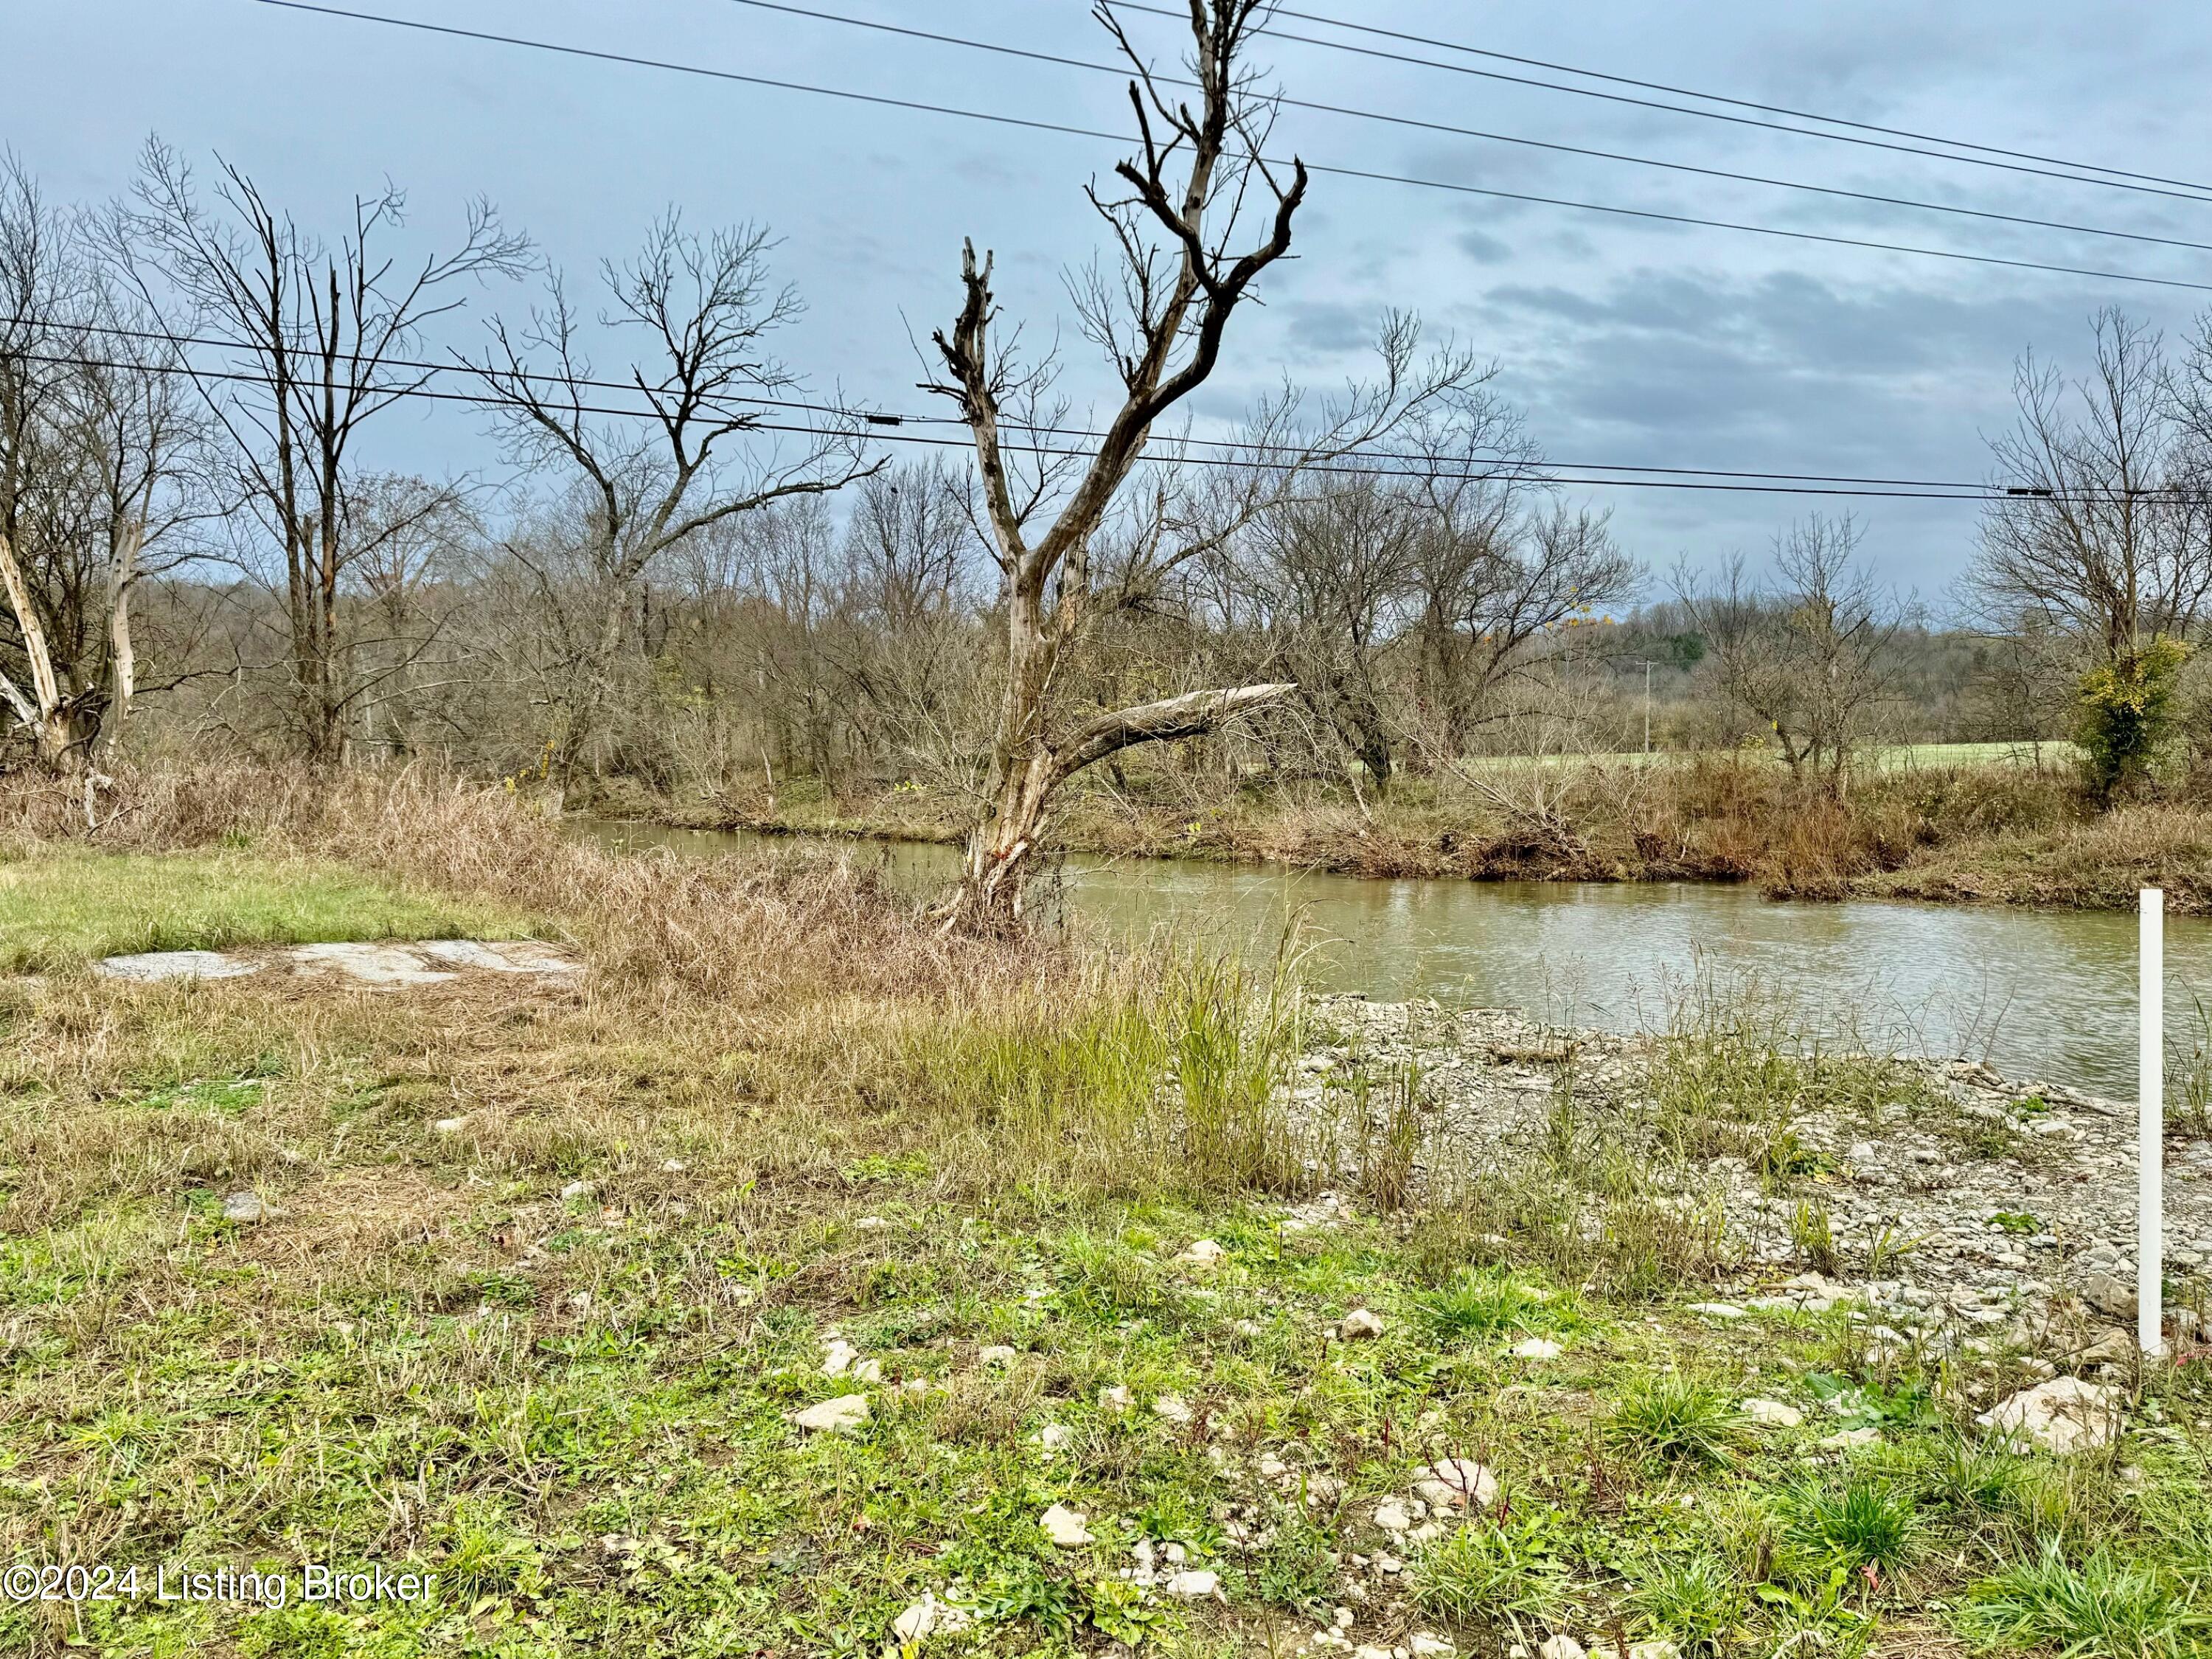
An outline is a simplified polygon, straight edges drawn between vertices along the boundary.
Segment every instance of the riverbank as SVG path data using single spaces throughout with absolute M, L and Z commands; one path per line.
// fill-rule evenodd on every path
M 330 975 L 133 984 L 63 961 L 1 985 L 0 1546 L 9 1559 L 288 1569 L 312 1560 L 432 1573 L 428 1600 L 355 1606 L 100 1603 L 0 1608 L 8 1651 L 569 1655 L 927 1651 L 1502 1654 L 1514 1643 L 1672 1643 L 1681 1650 L 2194 1652 L 2212 1564 L 2201 1496 L 2212 1425 L 2204 1364 L 2144 1368 L 2105 1341 L 2091 1272 L 2124 1280 L 2126 1219 L 2092 1220 L 2116 1131 L 2088 1103 L 1932 1065 L 1791 1056 L 1724 1011 L 1643 1043 L 1523 1026 L 1514 1017 L 1310 999 L 1217 966 L 947 944 L 838 860 L 640 860 L 575 844 L 508 800 L 418 779 L 343 781 L 331 800 L 243 775 L 173 781 L 130 823 L 134 902 L 158 902 L 172 860 L 228 846 L 283 883 L 340 867 L 440 930 L 523 909 L 583 972 L 523 980 L 487 973 L 374 990 Z M 2088 1446 L 2060 1455 L 1976 1419 L 2060 1374 L 2094 1391 Z M 2176 1300 L 2199 1310 L 2204 1176 L 2201 1142 L 2175 1141 Z M 26 822 L 0 828 L 0 873 L 42 881 L 55 849 Z M 1954 1188 L 2026 1196 L 1961 1206 L 1928 1239 L 1918 1211 Z
M 1570 767 L 1496 768 L 1483 793 L 1426 779 L 1405 779 L 1382 801 L 1318 786 L 1277 793 L 1181 790 L 1165 775 L 1136 778 L 1126 790 L 1092 777 L 1072 792 L 1058 833 L 1067 850 L 1107 855 L 1276 864 L 1346 875 L 1500 881 L 1709 882 L 1750 884 L 1772 897 L 1816 899 L 1874 896 L 2094 909 L 2131 908 L 2140 885 L 2162 885 L 2176 914 L 2212 914 L 2212 812 L 2188 804 L 2138 804 L 2100 815 L 2087 808 L 2070 769 L 2002 764 L 1870 770 L 1839 798 L 1796 785 L 1771 760 L 1691 757 L 1656 766 L 1595 761 Z M 686 802 L 614 784 L 598 810 L 670 827 L 936 842 L 956 842 L 965 830 L 967 802 L 908 787 L 840 799 L 803 785 L 741 799 Z

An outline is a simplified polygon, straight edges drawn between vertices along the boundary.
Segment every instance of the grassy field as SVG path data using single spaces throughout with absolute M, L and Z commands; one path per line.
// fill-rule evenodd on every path
M 440 893 L 446 917 L 546 914 L 592 968 L 584 984 L 533 992 L 469 980 L 407 994 L 256 981 L 137 987 L 68 971 L 0 987 L 0 1560 L 292 1571 L 309 1561 L 434 1574 L 423 1602 L 0 1604 L 0 1652 L 61 1656 L 646 1656 L 898 1654 L 901 1613 L 936 1597 L 965 1626 L 906 1644 L 933 1653 L 1251 1655 L 1434 1644 L 1498 1658 L 1553 1632 L 1674 1642 L 1686 1654 L 2203 1653 L 2212 1567 L 2203 1378 L 2163 1371 L 2137 1383 L 2137 1410 L 2178 1426 L 2076 1459 L 2001 1456 L 1978 1446 L 1962 1378 L 1912 1357 L 1876 1359 L 1847 1310 L 1717 1323 L 1691 1310 L 1717 1270 L 1711 1227 L 1657 1170 L 1616 1155 L 1553 1157 L 1508 1182 L 1468 1180 L 1405 1109 L 1401 1078 L 1350 1054 L 1335 1121 L 1288 1115 L 1279 1092 L 1316 1035 L 1286 987 L 1203 963 L 1135 963 L 938 940 L 848 868 L 616 859 L 466 791 L 356 782 L 339 830 L 228 799 L 269 883 L 206 887 L 197 859 L 15 850 L 15 871 L 78 894 L 75 939 L 123 939 L 148 908 L 199 916 L 198 943 L 264 926 L 272 908 L 333 918 L 332 869 L 357 870 L 362 892 Z M 1411 1542 L 1376 1519 L 1428 1466 L 1455 1457 L 1495 1471 L 1497 1498 Z M 1673 1096 L 1789 1093 L 1794 1071 L 1685 1047 L 1668 1060 Z M 868 1408 L 847 1431 L 806 1431 L 798 1415 L 847 1395 Z M 1802 1426 L 1763 1426 L 1739 1409 L 1751 1395 L 1795 1404 Z M 1085 1541 L 1054 1544 L 1041 1521 L 1054 1505 L 1079 1512 Z M 1839 1427 L 1879 1426 L 1881 1444 L 1843 1453 L 1820 1445 Z M 224 1198 L 249 1189 L 270 1206 L 256 1224 L 224 1219 Z M 225 817 L 204 800 L 139 848 Z M 7 950 L 34 950 L 20 908 L 0 915 Z M 1510 1352 L 1531 1336 L 1559 1345 L 1549 1361 Z M 1359 1309 L 1380 1334 L 1334 1339 Z
M 532 925 L 520 909 L 400 890 L 390 884 L 326 861 L 270 859 L 243 849 L 109 855 L 76 849 L 62 849 L 0 860 L 0 969 L 16 972 L 47 970 L 128 952 L 365 939 L 512 936 Z

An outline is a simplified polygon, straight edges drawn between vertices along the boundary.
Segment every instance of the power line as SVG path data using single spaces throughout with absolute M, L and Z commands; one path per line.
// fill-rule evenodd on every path
M 1359 464 L 1357 456 L 1297 466 L 1297 471 L 1321 475 L 1445 483 L 1522 482 L 1537 485 L 1936 501 L 1997 501 L 2023 493 L 1988 486 L 1955 485 L 1903 488 L 1881 487 L 1880 481 L 1840 480 L 1832 483 L 1745 482 L 1733 480 L 1810 478 L 1813 475 L 1711 474 L 1682 477 L 1587 477 L 1570 474 L 1540 461 L 1509 463 L 1490 470 L 1433 465 L 1382 466 Z M 210 368 L 184 362 L 153 363 L 92 358 L 71 354 L 17 352 L 18 359 L 88 368 L 118 368 L 273 389 L 278 382 L 266 374 Z M 1279 469 L 1284 463 L 1237 455 L 1183 455 L 1169 453 L 1140 457 L 1146 465 L 1201 466 L 1237 471 Z M 416 399 L 484 409 L 497 401 L 480 392 L 452 392 L 416 384 L 377 388 L 379 398 Z M 890 429 L 866 433 L 871 441 L 941 449 L 969 449 L 973 440 L 964 435 L 929 436 Z M 746 430 L 823 438 L 856 436 L 803 423 L 749 419 Z M 1029 442 L 1011 442 L 1006 447 L 1017 454 L 1057 459 L 1089 459 L 1090 450 Z M 581 413 L 648 420 L 659 418 L 653 410 L 577 403 L 568 406 Z M 1657 474 L 1683 470 L 1623 467 L 1620 471 Z M 2078 493 L 2034 491 L 2035 495 L 2074 500 Z
M 1813 112 L 1473 46 L 1311 13 L 1278 9 L 1274 15 L 1355 32 L 1618 84 L 1864 131 L 1995 155 L 2201 191 L 2212 191 L 2211 185 L 1954 138 Z M 1834 135 L 1805 132 L 1802 136 L 1832 138 Z M 1966 161 L 1967 157 L 1948 156 L 1942 158 Z
M 2129 179 L 2153 177 L 2136 174 L 2103 178 L 1897 143 L 1792 126 L 1776 122 L 1682 106 L 1446 62 L 1347 42 L 1302 35 L 1271 27 L 1262 31 L 1271 38 L 1501 82 L 1567 94 L 1613 103 L 1875 149 L 1917 155 L 1961 164 L 2187 201 L 2205 202 L 2212 198 L 2192 191 L 2212 191 L 2212 185 L 2192 185 L 2187 190 L 2166 189 L 2152 184 L 2127 182 Z M 1186 15 L 1138 0 L 1111 0 L 1123 9 L 1180 19 Z M 1449 49 L 1475 52 L 1480 50 L 1436 43 Z M 1339 22 L 1338 27 L 1359 30 L 1366 26 Z M 2093 172 L 2118 173 L 2121 170 L 2091 167 Z M 1591 73 L 1559 66 L 1571 74 Z M 1391 31 L 1371 30 L 1380 35 Z
M 1887 206 L 2212 253 L 2212 243 L 2087 225 L 1751 173 L 1468 127 L 1425 118 L 1277 94 L 1267 100 L 1279 106 L 1472 139 Z M 731 0 L 731 3 L 890 34 L 1121 77 L 1129 72 L 1128 65 L 1095 61 L 836 13 L 775 0 Z M 1199 84 L 1183 76 L 1158 76 L 1160 84 L 1192 87 Z
M 1539 195 L 1340 166 L 1307 162 L 1309 173 L 1666 223 L 1720 229 L 1796 241 L 2212 294 L 2211 283 L 1901 244 Z M 1136 141 L 1129 136 L 1069 125 L 709 68 L 705 66 L 407 19 L 297 0 L 252 0 L 252 3 L 430 33 L 851 101 L 1127 145 Z
M 1495 462 L 1505 477 L 1516 467 L 1564 469 L 1568 471 L 1890 487 L 1914 490 L 1983 492 L 1984 484 L 1952 480 L 1668 466 L 1569 460 L 1528 461 L 1503 455 L 1468 459 L 1467 465 Z M 727 394 L 708 401 L 717 412 L 727 403 L 827 414 L 869 427 L 966 426 L 958 417 L 883 410 L 751 395 Z M 197 336 L 17 315 L 0 317 L 0 326 L 52 326 L 59 331 L 161 343 L 179 350 L 187 346 L 251 351 L 255 346 L 222 336 Z M 9 354 L 24 360 L 95 368 L 174 371 L 210 378 L 233 378 L 274 386 L 270 377 L 209 370 L 180 360 L 173 367 L 125 359 L 96 359 L 76 355 L 18 351 Z M 1187 434 L 1162 438 L 1162 445 L 1234 451 L 1241 455 L 1306 453 L 1305 446 L 1260 440 L 1206 438 Z M 484 368 L 465 360 L 444 362 L 384 356 L 371 359 L 342 355 L 339 361 L 404 371 L 484 377 Z M 495 368 L 496 379 L 630 392 L 639 392 L 637 382 Z M 1100 440 L 1108 434 L 1097 429 L 1054 424 L 1022 425 L 1023 432 L 1054 438 Z M 1360 450 L 1361 459 L 1431 464 L 1436 457 L 1399 450 Z M 653 417 L 653 410 L 568 404 L 581 412 Z M 497 400 L 480 394 L 471 400 L 487 404 Z

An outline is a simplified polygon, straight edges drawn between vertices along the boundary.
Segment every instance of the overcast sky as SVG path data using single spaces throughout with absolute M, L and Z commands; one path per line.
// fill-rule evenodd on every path
M 1063 328 L 1072 389 L 1086 397 L 1103 385 L 1071 327 L 1059 275 L 1099 243 L 1080 185 L 1115 158 L 1104 143 L 391 28 L 235 0 L 0 0 L 0 30 L 12 67 L 0 137 L 58 197 L 97 198 L 123 190 L 149 131 L 198 158 L 222 152 L 309 224 L 337 225 L 354 193 L 389 177 L 408 189 L 420 247 L 449 240 L 468 196 L 482 192 L 572 270 L 625 251 L 670 203 L 696 227 L 756 219 L 781 236 L 776 266 L 808 301 L 786 351 L 818 384 L 891 410 L 923 406 L 914 343 L 956 309 L 960 238 L 997 251 L 1005 312 L 1040 340 Z M 1325 386 L 1362 373 L 1376 318 L 1395 306 L 1492 356 L 1535 437 L 1559 461 L 1978 480 L 1987 470 L 1985 437 L 2009 419 L 2011 362 L 2022 348 L 2078 364 L 2094 309 L 2117 301 L 2178 334 L 2212 294 L 1869 252 L 1322 176 L 1299 221 L 1296 261 L 1268 275 L 1265 313 L 1240 316 L 1203 415 L 1221 420 L 1281 377 Z M 1302 9 L 1585 68 L 2179 179 L 2212 178 L 2212 6 L 1988 0 L 1782 6 L 1717 0 L 1693 8 L 1616 0 L 1548 7 L 1307 0 Z M 1263 55 L 1290 95 L 1575 145 L 2209 243 L 2212 206 L 1804 138 L 1278 40 Z M 708 0 L 332 0 L 351 9 L 1119 131 L 1128 124 L 1117 80 Z M 1821 198 L 1304 111 L 1285 112 L 1275 147 L 1316 162 L 1511 191 L 2211 283 L 2212 258 L 2193 252 Z M 1760 548 L 1795 512 L 1853 504 L 1777 496 L 1607 489 L 1623 541 L 1654 567 Z M 817 8 L 1098 60 L 1106 42 L 1078 0 L 809 0 Z M 1972 504 L 1868 501 L 1869 547 L 1895 580 L 1936 598 L 1972 546 Z M 418 470 L 489 471 L 494 452 L 465 416 L 392 415 L 384 454 Z M 1133 15 L 1132 29 L 1166 56 L 1177 50 L 1173 23 Z M 521 308 L 525 295 L 502 290 L 472 302 Z

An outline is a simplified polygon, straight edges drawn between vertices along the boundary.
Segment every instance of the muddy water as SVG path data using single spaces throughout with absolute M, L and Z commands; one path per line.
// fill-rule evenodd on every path
M 1826 904 L 1767 902 L 1747 888 L 1705 884 L 1509 884 L 1372 879 L 1188 861 L 1077 858 L 1066 860 L 1059 902 L 1127 938 L 1167 928 L 1206 945 L 1270 957 L 1294 919 L 1311 946 L 1308 977 L 1321 988 L 1522 1007 L 1548 1018 L 1621 1030 L 1662 1026 L 1700 985 L 1734 998 L 1754 992 L 1791 1026 L 1872 1048 L 1984 1058 L 2002 1072 L 2125 1097 L 2135 1091 L 2136 924 L 2132 915 L 1866 902 Z M 2169 1037 L 2181 1058 L 2195 1042 L 2197 994 L 2212 1004 L 2212 923 L 2171 918 L 2167 923 Z M 896 883 L 927 892 L 950 880 L 953 848 L 911 843 L 838 842 L 854 860 L 881 865 Z M 757 836 L 599 824 L 592 832 L 622 845 L 704 854 L 776 845 Z

